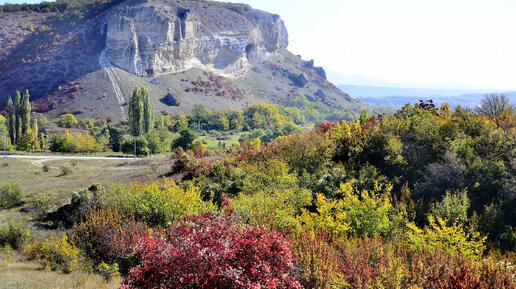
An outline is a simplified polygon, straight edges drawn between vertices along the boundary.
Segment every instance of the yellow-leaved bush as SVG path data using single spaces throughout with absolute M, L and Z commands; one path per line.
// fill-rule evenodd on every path
M 390 192 L 393 185 L 382 185 L 375 182 L 373 190 L 357 190 L 352 181 L 341 185 L 337 195 L 343 196 L 338 199 L 327 199 L 323 194 L 317 194 L 315 202 L 316 208 L 316 212 L 309 212 L 304 209 L 302 214 L 298 219 L 301 225 L 305 226 L 315 231 L 323 230 L 332 235 L 340 236 L 344 234 L 361 236 L 366 235 L 370 237 L 387 235 L 391 226 L 391 211 Z
M 336 200 L 328 199 L 322 194 L 317 194 L 315 202 L 317 212 L 313 213 L 303 209 L 302 214 L 297 220 L 307 228 L 314 231 L 324 230 L 332 236 L 336 235 L 340 236 L 348 232 L 349 228 L 349 224 L 347 221 L 347 216 L 345 210 L 345 204 L 343 200 Z
M 296 224 L 296 216 L 301 213 L 301 209 L 311 204 L 312 200 L 312 194 L 306 189 L 297 187 L 297 175 L 289 172 L 287 164 L 279 159 L 273 158 L 259 164 L 245 164 L 243 170 L 242 191 L 239 196 L 230 200 L 237 213 L 245 220 L 255 224 L 263 223 L 264 219 L 272 221 L 277 228 L 282 228 L 289 227 Z
M 129 185 L 114 185 L 105 197 L 104 204 L 109 207 L 116 208 L 122 217 L 134 217 L 135 220 L 144 222 L 150 226 L 158 226 L 167 227 L 175 221 L 180 220 L 187 216 L 194 215 L 199 215 L 208 212 L 213 212 L 217 211 L 217 207 L 210 201 L 204 202 L 201 196 L 200 190 L 196 186 L 190 185 L 183 187 L 178 186 L 172 179 L 165 179 L 164 181 L 149 184 L 133 183 Z
M 261 190 L 254 194 L 250 195 L 243 194 L 237 198 L 231 200 L 232 205 L 236 211 L 243 219 L 256 225 L 260 225 L 264 222 L 272 221 L 274 225 L 278 230 L 296 225 L 296 217 L 301 211 L 305 207 L 311 204 L 312 196 L 308 190 L 304 189 L 286 189 L 282 190 L 274 189 L 269 190 Z
M 68 237 L 65 233 L 61 238 L 54 236 L 44 240 L 29 244 L 25 248 L 26 255 L 30 258 L 38 260 L 44 264 L 47 269 L 52 270 L 61 270 L 65 273 L 70 273 L 78 269 L 79 269 L 79 260 L 80 250 L 69 241 Z
M 485 243 L 486 237 L 477 232 L 466 233 L 457 220 L 450 226 L 447 225 L 447 220 L 439 217 L 429 216 L 428 218 L 429 224 L 424 230 L 420 229 L 413 223 L 408 223 L 407 226 L 408 227 L 407 238 L 408 243 L 419 249 L 427 248 L 432 250 L 439 249 L 455 255 L 460 254 L 465 257 L 480 258 L 486 248 Z

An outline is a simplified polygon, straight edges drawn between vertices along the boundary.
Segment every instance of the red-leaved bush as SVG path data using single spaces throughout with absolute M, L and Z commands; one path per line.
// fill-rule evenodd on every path
M 137 253 L 141 259 L 140 265 L 132 269 L 121 288 L 264 288 L 302 288 L 295 279 L 294 264 L 295 260 L 289 246 L 289 242 L 280 233 L 268 231 L 262 228 L 258 228 L 236 225 L 231 214 L 223 216 L 218 216 L 212 213 L 208 213 L 202 216 L 190 216 L 181 224 L 170 227 L 165 233 L 155 232 L 152 236 L 141 238 L 136 248 Z

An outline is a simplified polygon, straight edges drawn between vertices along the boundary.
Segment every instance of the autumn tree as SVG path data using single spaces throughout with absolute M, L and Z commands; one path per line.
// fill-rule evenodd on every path
M 77 120 L 73 114 L 65 114 L 61 116 L 58 122 L 58 124 L 60 127 L 69 128 L 73 128 L 77 126 L 78 125 L 78 121 Z
M 514 112 L 514 108 L 509 103 L 509 99 L 504 95 L 499 95 L 491 94 L 493 95 L 488 95 L 481 101 L 481 105 L 477 108 L 477 112 L 486 115 L 491 118 L 496 118 L 500 116 L 504 112 L 510 113 Z
M 35 151 L 33 150 L 38 150 L 40 149 L 39 136 L 39 130 L 38 123 L 37 119 L 34 119 L 34 122 L 31 130 L 30 139 L 31 149 L 33 153 Z
M 8 135 L 8 129 L 6 125 L 7 120 L 1 115 L 0 116 L 0 137 L 5 136 L 3 135 Z

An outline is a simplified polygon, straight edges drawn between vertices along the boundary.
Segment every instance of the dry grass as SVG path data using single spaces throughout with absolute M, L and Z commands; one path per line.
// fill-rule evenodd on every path
M 120 280 L 114 280 L 108 283 L 104 282 L 103 277 L 97 275 L 77 272 L 70 274 L 66 274 L 58 272 L 47 271 L 39 264 L 25 260 L 15 252 L 10 261 L 5 253 L 0 253 L 0 289 L 26 289 L 46 289 L 50 288 L 57 289 L 80 288 L 88 289 L 111 288 L 118 288 Z
M 72 192 L 87 188 L 94 183 L 100 183 L 107 187 L 112 183 L 125 184 L 136 181 L 153 181 L 168 173 L 174 161 L 166 156 L 157 156 L 134 160 L 44 160 L 19 159 L 6 159 L 0 158 L 0 185 L 4 182 L 18 184 L 25 192 L 27 208 L 39 193 L 45 194 L 54 192 L 59 200 L 64 203 L 70 199 Z M 46 229 L 33 222 L 31 213 L 19 207 L 7 210 L 0 210 L 0 227 L 5 225 L 11 220 L 24 223 L 24 227 L 30 229 L 34 238 L 41 239 L 57 233 L 57 231 Z M 72 168 L 73 173 L 67 175 L 63 174 L 62 167 Z
M 149 158 L 133 160 L 42 160 L 20 159 L 0 159 L 0 184 L 5 182 L 18 184 L 22 188 L 29 199 L 33 196 L 41 192 L 48 192 L 52 191 L 68 197 L 70 192 L 82 189 L 94 183 L 100 183 L 107 186 L 112 183 L 128 183 L 134 181 L 146 181 L 155 179 L 168 172 L 173 161 L 164 156 L 158 156 Z M 62 168 L 72 168 L 73 173 L 64 174 Z

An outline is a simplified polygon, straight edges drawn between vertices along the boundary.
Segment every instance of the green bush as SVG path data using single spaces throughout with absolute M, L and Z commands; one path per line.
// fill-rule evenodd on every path
M 18 185 L 14 184 L 4 184 L 0 189 L 0 208 L 9 208 L 17 206 L 23 203 L 24 197 L 24 193 L 23 191 Z
M 43 193 L 38 193 L 35 198 L 34 202 L 30 205 L 28 209 L 30 210 L 32 217 L 36 219 L 36 220 L 40 220 L 46 217 L 48 213 L 58 208 L 61 204 L 61 199 L 59 193 L 53 192 L 47 192 Z
M 191 149 L 192 149 L 193 145 L 194 142 L 197 137 L 196 133 L 192 130 L 188 128 L 187 128 L 180 131 L 178 136 L 173 140 L 172 144 L 171 149 L 174 150 L 179 147 L 181 147 L 186 150 Z
M 149 144 L 146 138 L 144 137 L 139 137 L 137 138 L 136 139 L 136 156 L 148 156 L 150 153 L 149 148 Z M 125 154 L 134 154 L 135 152 L 135 142 L 133 138 L 131 138 L 124 141 L 121 146 L 121 151 Z
M 71 273 L 79 268 L 79 258 L 80 250 L 73 245 L 68 239 L 68 237 L 65 233 L 61 238 L 55 236 L 48 239 L 30 244 L 26 248 L 26 254 L 31 258 L 41 261 L 47 269 L 56 270 L 61 270 L 65 273 Z
M 4 247 L 4 246 L 8 245 L 12 248 L 17 250 L 27 243 L 31 237 L 29 229 L 24 229 L 22 223 L 15 223 L 11 220 L 8 225 L 4 227 L 0 227 L 0 247 Z
M 459 225 L 463 225 L 467 222 L 468 216 L 467 212 L 470 206 L 470 201 L 467 195 L 467 191 L 463 190 L 452 194 L 448 190 L 446 193 L 441 202 L 432 204 L 431 211 L 430 210 L 431 215 L 444 219 L 448 220 L 447 225 L 452 225 L 454 221 L 457 221 Z

